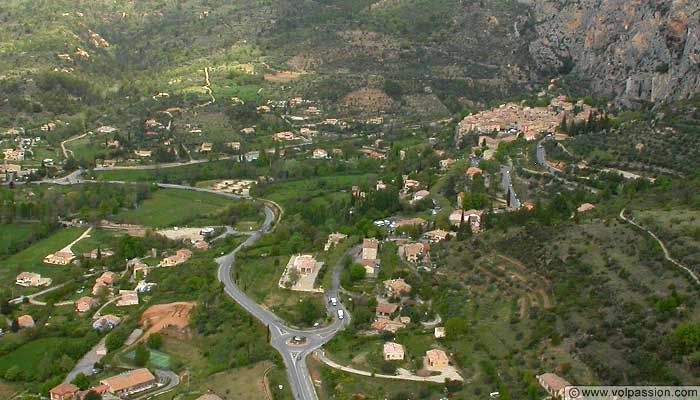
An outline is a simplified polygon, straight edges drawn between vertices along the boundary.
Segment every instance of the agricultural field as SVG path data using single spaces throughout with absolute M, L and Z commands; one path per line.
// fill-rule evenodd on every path
M 232 203 L 232 199 L 214 194 L 172 189 L 162 189 L 153 193 L 152 197 L 144 201 L 138 208 L 115 215 L 114 220 L 119 222 L 146 226 L 156 228 L 179 226 L 202 226 L 219 224 L 214 217 Z

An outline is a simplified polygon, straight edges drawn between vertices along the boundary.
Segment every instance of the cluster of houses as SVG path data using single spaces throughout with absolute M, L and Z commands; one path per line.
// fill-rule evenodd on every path
M 463 210 L 459 209 L 453 211 L 449 216 L 449 223 L 453 226 L 459 228 L 463 225 L 469 227 L 472 232 L 476 233 L 481 231 L 481 219 L 484 211 L 471 209 L 472 210 Z
M 431 349 L 426 352 L 424 362 L 426 368 L 437 370 L 448 367 L 449 365 L 449 359 L 447 354 L 442 349 Z M 403 345 L 393 342 L 388 342 L 383 345 L 383 358 L 387 361 L 403 361 L 405 358 L 405 349 Z
M 106 397 L 109 395 L 113 398 L 128 398 L 134 395 L 157 387 L 163 385 L 155 375 L 146 368 L 131 370 L 114 376 L 100 380 L 99 385 L 85 390 L 81 390 L 75 385 L 68 383 L 63 383 L 49 390 L 50 400 L 81 400 L 90 392 L 94 392 L 101 396 Z
M 245 196 L 249 196 L 251 187 L 258 182 L 254 180 L 236 179 L 238 180 L 226 180 L 220 181 L 214 184 L 213 189 L 218 191 L 237 194 Z
M 381 301 L 377 305 L 375 311 L 375 320 L 371 325 L 372 329 L 378 331 L 395 332 L 409 324 L 412 320 L 407 316 L 394 316 L 400 307 L 399 304 Z M 399 299 L 410 292 L 412 288 L 403 278 L 387 280 L 383 282 L 385 296 L 390 299 L 395 298 Z

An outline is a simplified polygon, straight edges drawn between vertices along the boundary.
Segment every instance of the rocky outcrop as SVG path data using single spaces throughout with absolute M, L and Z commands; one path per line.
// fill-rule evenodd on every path
M 687 98 L 700 90 L 700 3 L 694 0 L 528 0 L 522 0 L 532 6 L 536 22 L 537 38 L 530 45 L 529 50 L 539 71 L 546 76 L 573 73 L 588 79 L 594 93 L 614 98 L 618 104 L 631 107 L 650 102 L 657 103 Z

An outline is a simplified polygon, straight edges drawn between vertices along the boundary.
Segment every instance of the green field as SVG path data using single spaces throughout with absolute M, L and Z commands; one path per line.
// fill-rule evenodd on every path
M 29 238 L 32 234 L 34 225 L 21 223 L 21 224 L 0 225 L 0 254 L 6 254 L 14 249 L 20 248 Z
M 78 339 L 58 338 L 52 337 L 50 338 L 44 338 L 29 342 L 19 347 L 10 353 L 0 357 L 0 373 L 4 374 L 10 367 L 17 366 L 28 375 L 32 376 L 36 374 L 41 362 L 45 357 L 47 353 L 53 352 L 54 350 L 72 342 L 78 342 L 83 339 Z
M 157 228 L 173 226 L 198 225 L 205 225 L 216 224 L 217 220 L 210 218 L 215 214 L 225 208 L 232 203 L 231 199 L 211 193 L 203 193 L 185 190 L 163 189 L 154 193 L 152 197 L 146 200 L 136 209 L 123 212 L 114 217 L 116 221 L 147 226 Z

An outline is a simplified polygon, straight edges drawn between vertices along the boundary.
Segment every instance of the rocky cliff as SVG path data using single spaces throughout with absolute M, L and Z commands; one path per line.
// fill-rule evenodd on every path
M 529 49 L 537 68 L 543 73 L 552 75 L 569 73 L 587 78 L 594 93 L 615 98 L 618 104 L 632 107 L 651 102 L 656 103 L 684 99 L 700 91 L 700 3 L 696 0 L 521 0 L 532 5 L 536 23 L 537 34 Z

